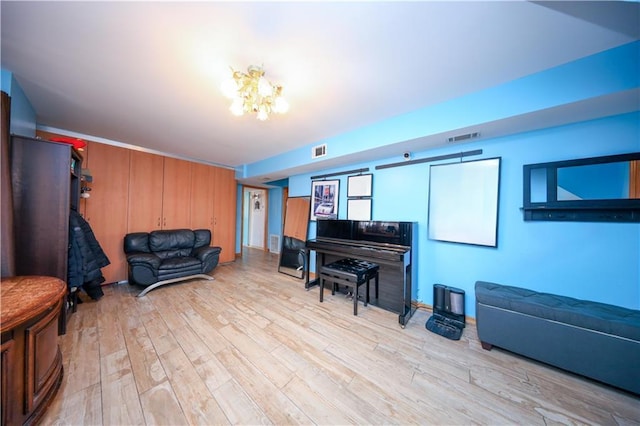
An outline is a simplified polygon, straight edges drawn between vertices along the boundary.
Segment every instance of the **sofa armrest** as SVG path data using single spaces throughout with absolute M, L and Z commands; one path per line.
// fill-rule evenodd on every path
M 192 255 L 193 256 L 202 262 L 202 273 L 207 273 L 213 270 L 217 266 L 219 259 L 219 255 L 221 251 L 221 248 L 216 246 L 212 247 L 208 246 L 209 247 L 200 247 L 193 250 Z
M 161 258 L 154 254 L 150 253 L 135 252 L 133 253 L 127 254 L 126 258 L 128 263 L 130 266 L 139 265 L 145 265 L 149 267 L 154 270 L 157 270 L 160 266 L 161 262 Z
M 214 247 L 209 246 L 205 247 L 201 247 L 197 248 L 192 251 L 192 256 L 197 258 L 199 260 L 204 262 L 207 257 L 212 256 L 218 255 L 221 251 L 221 247 Z

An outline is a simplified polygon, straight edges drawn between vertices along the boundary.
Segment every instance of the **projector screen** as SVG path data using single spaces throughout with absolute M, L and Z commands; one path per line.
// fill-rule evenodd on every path
M 497 247 L 497 237 L 500 158 L 435 165 L 430 165 L 429 201 L 428 214 L 428 238 L 434 240 Z

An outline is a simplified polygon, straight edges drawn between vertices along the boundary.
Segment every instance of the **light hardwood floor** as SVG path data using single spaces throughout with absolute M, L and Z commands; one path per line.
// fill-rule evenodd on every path
M 640 398 L 498 349 L 482 350 L 473 325 L 468 325 L 460 341 L 451 341 L 427 331 L 424 325 L 430 314 L 427 310 L 418 310 L 404 330 L 398 324 L 396 314 L 375 307 L 359 305 L 359 316 L 352 316 L 352 303 L 341 295 L 326 294 L 324 303 L 318 303 L 318 287 L 305 291 L 302 281 L 277 272 L 277 255 L 247 248 L 242 258 L 229 265 L 221 265 L 214 271 L 215 281 L 193 281 L 155 289 L 142 299 L 134 296 L 141 290 L 126 284 L 105 286 L 105 296 L 98 302 L 86 301 L 71 317 L 67 334 L 59 339 L 64 359 L 64 378 L 61 388 L 41 424 L 93 425 L 184 424 L 447 424 L 523 424 L 530 425 L 573 424 L 640 425 Z

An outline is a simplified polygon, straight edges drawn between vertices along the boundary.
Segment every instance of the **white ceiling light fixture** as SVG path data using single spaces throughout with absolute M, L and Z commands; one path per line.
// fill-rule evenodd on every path
M 262 67 L 251 65 L 246 73 L 234 70 L 231 67 L 232 76 L 222 84 L 221 89 L 224 95 L 233 101 L 229 109 L 235 116 L 240 116 L 246 113 L 256 113 L 258 119 L 264 121 L 273 113 L 287 113 L 289 105 L 282 95 L 282 86 L 277 84 L 273 84 L 264 77 L 265 72 Z

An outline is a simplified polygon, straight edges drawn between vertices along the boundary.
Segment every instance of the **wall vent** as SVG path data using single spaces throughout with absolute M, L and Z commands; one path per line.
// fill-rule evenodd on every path
M 312 159 L 313 159 L 321 157 L 326 156 L 327 150 L 327 145 L 325 144 L 321 144 L 323 145 L 319 145 L 312 148 Z
M 480 134 L 479 132 L 475 132 L 471 133 L 449 137 L 448 140 L 449 143 L 463 141 L 477 138 L 481 135 Z
M 269 245 L 269 251 L 273 253 L 280 253 L 280 235 L 274 234 L 270 234 Z

